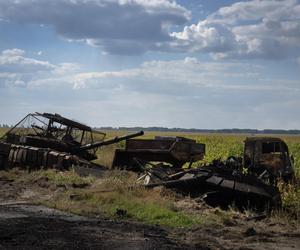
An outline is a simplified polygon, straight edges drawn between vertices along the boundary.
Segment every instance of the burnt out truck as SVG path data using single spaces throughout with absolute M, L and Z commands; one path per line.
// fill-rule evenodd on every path
M 243 162 L 243 167 L 247 169 L 261 179 L 270 180 L 271 182 L 275 179 L 281 178 L 285 181 L 289 181 L 294 179 L 294 160 L 293 156 L 289 154 L 288 146 L 283 140 L 279 138 L 269 137 L 249 137 L 245 139 Z

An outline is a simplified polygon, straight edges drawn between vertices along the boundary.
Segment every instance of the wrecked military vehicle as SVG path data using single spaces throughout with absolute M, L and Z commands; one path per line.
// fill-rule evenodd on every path
M 205 144 L 198 143 L 194 140 L 189 139 L 181 137 L 164 137 L 158 136 L 153 139 L 134 139 L 126 140 L 125 149 L 116 149 L 115 155 L 112 166 L 113 168 L 118 167 L 124 168 L 128 170 L 132 170 L 136 171 L 143 170 L 146 164 L 148 164 L 151 162 L 163 162 L 169 164 L 174 168 L 181 168 L 184 164 L 189 163 L 189 167 L 194 162 L 204 159 L 205 149 Z
M 281 178 L 286 181 L 294 179 L 293 158 L 289 156 L 288 147 L 281 139 L 268 137 L 252 137 L 245 139 L 244 158 L 229 157 L 226 161 L 214 160 L 212 163 L 195 168 L 191 168 L 193 162 L 203 159 L 205 152 L 205 145 L 186 138 L 158 137 L 152 140 L 141 140 L 137 139 L 131 140 L 126 140 L 126 144 L 125 149 L 117 150 L 113 164 L 113 167 L 120 167 L 142 173 L 138 180 L 143 183 L 145 187 L 150 188 L 158 186 L 163 186 L 174 189 L 185 195 L 193 197 L 203 197 L 206 201 L 212 205 L 220 205 L 225 207 L 235 203 L 236 207 L 243 208 L 251 206 L 257 209 L 271 208 L 281 204 L 280 194 L 278 188 L 274 185 L 276 178 Z M 185 168 L 181 167 L 189 161 L 189 166 Z
M 243 166 L 260 179 L 264 179 L 266 181 L 273 182 L 279 178 L 285 181 L 291 181 L 295 178 L 294 167 L 294 160 L 293 156 L 289 154 L 288 146 L 284 141 L 279 138 L 269 137 L 248 137 L 245 141 L 243 162 Z
M 104 140 L 106 134 L 99 131 L 95 131 L 91 127 L 64 117 L 58 114 L 40 113 L 36 112 L 28 115 L 7 132 L 0 140 L 0 169 L 16 166 L 25 166 L 31 169 L 44 167 L 45 168 L 50 168 L 67 169 L 74 165 L 88 167 L 102 167 L 90 161 L 97 159 L 96 151 L 100 147 L 138 136 L 143 135 L 143 131 L 115 138 Z

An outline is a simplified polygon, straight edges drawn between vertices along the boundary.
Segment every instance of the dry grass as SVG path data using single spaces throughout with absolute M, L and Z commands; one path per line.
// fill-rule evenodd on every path
M 5 177 L 13 180 L 16 187 L 24 186 L 27 192 L 35 195 L 27 198 L 29 201 L 38 204 L 43 204 L 47 206 L 74 213 L 87 216 L 107 216 L 111 218 L 119 218 L 131 219 L 151 224 L 157 224 L 169 227 L 193 227 L 198 225 L 222 223 L 222 217 L 215 214 L 191 214 L 187 211 L 179 208 L 175 206 L 176 200 L 172 192 L 164 192 L 164 189 L 154 189 L 150 190 L 134 183 L 137 177 L 134 173 L 123 171 L 109 171 L 103 178 L 99 179 L 91 177 L 80 177 L 73 171 L 66 171 L 62 172 L 53 170 L 42 170 L 29 173 L 21 170 L 14 170 L 7 172 L 0 171 L 0 177 Z M 19 196 L 23 199 L 24 195 L 20 192 Z
M 69 194 L 72 199 L 68 198 L 65 194 L 56 197 L 52 205 L 63 210 L 67 210 L 81 214 L 90 215 L 104 214 L 113 218 L 120 217 L 137 220 L 151 224 L 158 224 L 173 227 L 189 227 L 205 223 L 209 221 L 214 222 L 217 220 L 206 219 L 210 216 L 191 216 L 183 211 L 179 211 L 174 205 L 174 197 L 161 194 L 161 190 L 148 190 L 139 185 L 135 184 L 136 175 L 132 173 L 121 171 L 112 171 L 105 177 L 94 182 L 89 189 L 82 189 L 70 190 Z

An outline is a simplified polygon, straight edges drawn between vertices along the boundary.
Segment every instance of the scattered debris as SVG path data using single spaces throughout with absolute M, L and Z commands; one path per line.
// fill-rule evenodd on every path
M 241 209 L 246 209 L 250 207 L 253 207 L 259 210 L 265 209 L 266 207 L 270 208 L 281 205 L 280 194 L 278 188 L 275 186 L 265 183 L 252 174 L 245 174 L 237 169 L 232 168 L 224 163 L 215 161 L 215 162 L 207 166 L 181 171 L 176 174 L 168 175 L 160 174 L 165 170 L 162 168 L 154 168 L 147 170 L 147 174 L 144 178 L 144 183 L 145 187 L 152 188 L 161 185 L 175 190 L 191 197 L 202 197 L 207 203 L 213 206 L 220 206 L 225 208 L 233 204 Z
M 117 150 L 114 161 L 113 166 L 142 173 L 137 181 L 143 183 L 147 188 L 151 188 L 159 186 L 164 186 L 175 190 L 191 197 L 201 197 L 211 205 L 216 206 L 228 207 L 233 204 L 242 209 L 253 207 L 258 210 L 270 209 L 281 204 L 281 199 L 279 191 L 275 184 L 277 178 L 281 178 L 286 181 L 290 181 L 294 179 L 293 157 L 289 155 L 287 144 L 278 138 L 264 137 L 253 137 L 245 139 L 244 158 L 239 158 L 232 156 L 225 161 L 215 160 L 210 164 L 195 168 L 191 168 L 192 163 L 197 161 L 203 159 L 205 151 L 205 145 L 192 140 L 180 137 L 171 138 L 158 137 L 152 140 L 143 140 L 135 139 L 126 140 L 126 146 L 124 150 Z M 188 168 L 183 169 L 182 166 L 189 161 Z

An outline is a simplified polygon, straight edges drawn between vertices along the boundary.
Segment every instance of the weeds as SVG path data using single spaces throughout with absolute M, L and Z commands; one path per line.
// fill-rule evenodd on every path
M 282 182 L 278 182 L 278 187 L 280 191 L 282 200 L 282 210 L 291 217 L 300 218 L 300 189 L 299 185 L 295 184 L 286 184 Z
M 57 208 L 81 214 L 90 215 L 104 214 L 110 217 L 115 218 L 123 217 L 129 219 L 133 219 L 151 224 L 158 224 L 170 227 L 190 227 L 201 224 L 206 223 L 208 215 L 204 216 L 194 215 L 192 216 L 181 211 L 177 211 L 173 205 L 174 199 L 170 196 L 166 197 L 161 195 L 159 190 L 149 190 L 137 185 L 132 185 L 133 181 L 136 177 L 131 173 L 119 171 L 113 171 L 113 173 L 109 173 L 105 180 L 94 182 L 89 189 L 83 189 L 73 190 L 65 194 L 59 194 L 52 203 L 47 202 L 47 205 L 54 206 Z M 71 199 L 65 197 L 67 196 L 72 197 Z

